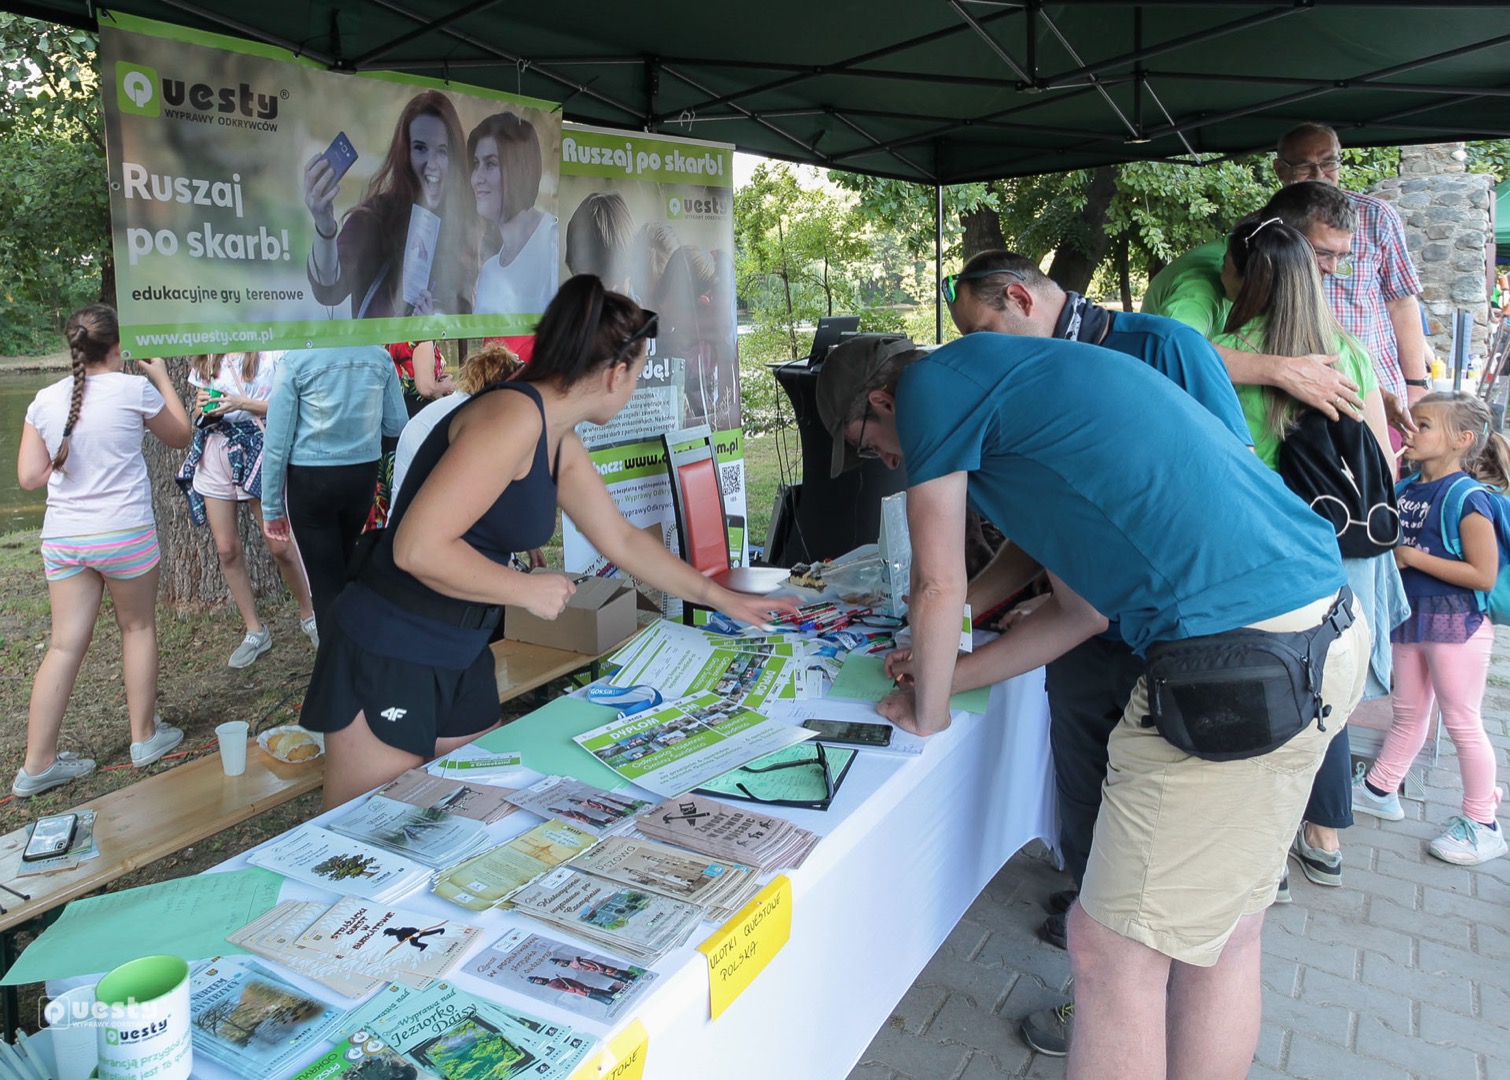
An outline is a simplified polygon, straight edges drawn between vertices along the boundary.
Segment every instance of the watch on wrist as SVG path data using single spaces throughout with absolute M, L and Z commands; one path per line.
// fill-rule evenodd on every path
M 1425 377 L 1417 379 L 1406 378 L 1402 379 L 1406 386 L 1428 389 L 1431 387 L 1431 380 Z

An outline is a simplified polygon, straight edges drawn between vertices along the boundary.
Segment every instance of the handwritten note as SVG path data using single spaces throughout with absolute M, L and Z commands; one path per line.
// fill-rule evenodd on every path
M 642 1080 L 648 1050 L 648 1034 L 642 1022 L 637 1018 L 610 1039 L 606 1049 L 588 1060 L 573 1073 L 571 1080 Z
M 896 687 L 885 674 L 883 657 L 851 653 L 845 660 L 829 691 L 829 696 L 836 698 L 879 702 Z M 950 700 L 951 707 L 973 713 L 984 713 L 989 705 L 990 687 L 955 693 Z
M 791 883 L 785 875 L 778 875 L 738 914 L 698 947 L 708 960 L 711 1016 L 715 1020 L 728 1008 L 780 951 L 790 937 L 792 902 Z
M 68 905 L 59 919 L 33 942 L 0 981 L 0 985 L 16 985 L 109 971 L 118 965 L 150 955 L 169 954 L 191 961 L 218 955 L 241 954 L 245 951 L 225 941 L 226 935 L 270 910 L 276 903 L 284 878 L 259 867 L 220 873 L 202 874 L 78 900 Z

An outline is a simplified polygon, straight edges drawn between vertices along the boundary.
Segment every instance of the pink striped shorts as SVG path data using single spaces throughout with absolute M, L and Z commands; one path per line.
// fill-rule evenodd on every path
M 143 575 L 157 566 L 160 560 L 160 552 L 155 525 L 149 525 L 99 534 L 42 539 L 41 546 L 45 576 L 49 582 L 67 579 L 86 569 L 94 570 L 106 578 L 129 579 Z

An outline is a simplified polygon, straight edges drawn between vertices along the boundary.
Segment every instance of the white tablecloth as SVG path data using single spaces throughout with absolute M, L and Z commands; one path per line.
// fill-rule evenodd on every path
M 994 687 L 987 715 L 957 714 L 950 729 L 931 739 L 921 757 L 860 752 L 829 811 L 777 810 L 824 837 L 802 868 L 789 872 L 793 894 L 791 938 L 779 955 L 718 1021 L 710 1021 L 706 962 L 694 947 L 713 931 L 707 924 L 685 945 L 654 965 L 661 981 L 636 1014 L 650 1034 L 645 1080 L 771 1080 L 837 1080 L 853 1067 L 890 1012 L 981 890 L 1013 854 L 1033 838 L 1049 840 L 1055 832 L 1055 802 L 1042 671 Z M 534 926 L 516 913 L 466 913 L 422 889 L 395 902 L 406 910 L 468 920 L 483 927 L 485 945 L 516 925 Z M 512 1004 L 602 1038 L 616 1030 L 535 1001 L 516 997 Z M 488 996 L 492 986 L 456 969 L 449 981 L 478 996 Z M 504 840 L 538 820 L 520 812 L 494 826 Z M 287 880 L 281 898 L 335 899 L 333 895 Z M 201 1058 L 193 1075 L 211 1080 L 230 1074 Z M 216 869 L 246 866 L 243 855 Z M 308 991 L 316 985 L 282 972 Z M 509 742 L 506 728 L 491 741 Z M 55 992 L 81 979 L 51 985 Z M 345 814 L 341 807 L 316 821 Z

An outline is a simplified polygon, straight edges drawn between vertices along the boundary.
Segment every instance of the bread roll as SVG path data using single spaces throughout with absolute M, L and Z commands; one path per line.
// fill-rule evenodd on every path
M 308 733 L 300 731 L 284 731 L 272 735 L 268 741 L 268 748 L 275 756 L 290 762 L 298 762 L 311 759 L 319 755 L 320 747 Z

